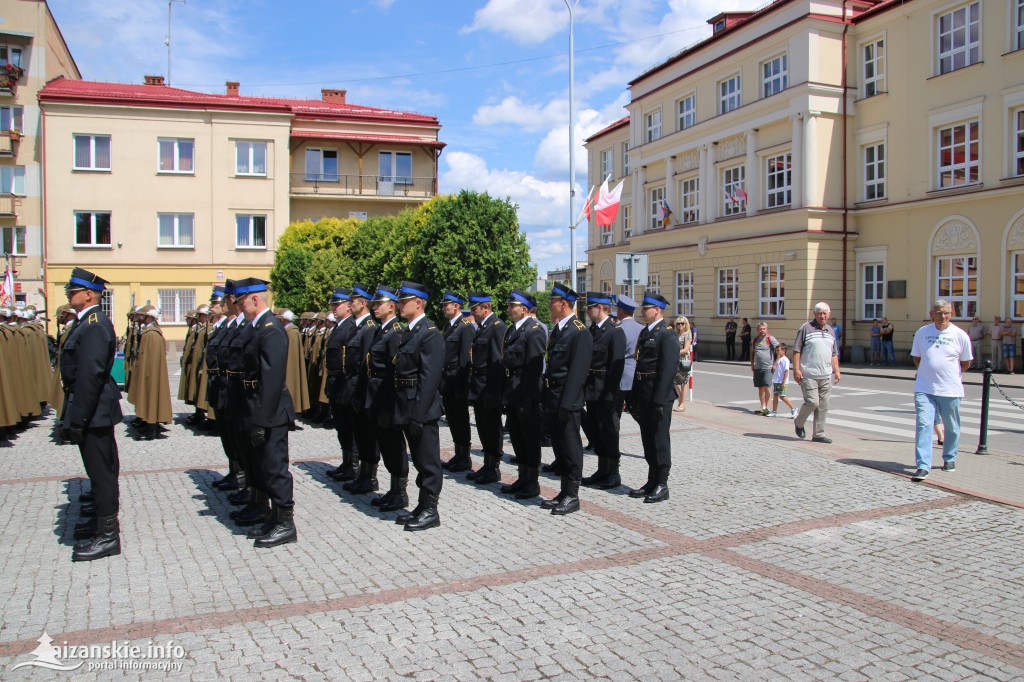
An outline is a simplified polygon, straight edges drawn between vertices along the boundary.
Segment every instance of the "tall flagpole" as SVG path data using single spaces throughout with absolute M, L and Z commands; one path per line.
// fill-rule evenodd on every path
M 580 0 L 576 0 L 570 5 L 569 0 L 564 0 L 569 13 L 569 151 L 570 179 L 569 201 L 570 233 L 570 287 L 576 289 L 578 285 L 576 279 L 576 252 L 575 233 L 576 229 L 574 205 L 575 187 L 575 171 L 574 158 L 575 154 L 574 135 L 574 125 L 575 121 L 574 102 L 574 11 Z

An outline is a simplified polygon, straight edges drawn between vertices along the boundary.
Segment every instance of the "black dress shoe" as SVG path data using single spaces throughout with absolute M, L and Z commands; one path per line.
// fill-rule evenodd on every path
M 74 539 L 89 539 L 95 536 L 98 531 L 98 522 L 94 517 L 75 525 L 73 535 Z
M 659 484 L 650 491 L 648 495 L 644 497 L 644 503 L 655 503 L 670 499 L 669 498 L 669 490 L 666 484 Z
M 806 438 L 806 431 L 804 427 L 795 426 L 795 432 L 798 437 L 802 439 Z
M 365 494 L 379 490 L 379 483 L 376 477 L 356 479 L 348 489 L 352 494 Z
M 245 527 L 264 524 L 271 519 L 270 510 L 264 508 L 250 508 L 247 512 L 240 515 L 235 519 L 236 526 Z
M 560 504 L 563 493 L 559 492 L 555 497 L 550 499 L 546 499 L 541 502 L 541 507 L 544 509 L 553 509 Z
M 119 526 L 116 514 L 111 516 L 97 518 L 98 529 L 95 536 L 81 543 L 75 545 L 72 556 L 72 561 L 76 562 L 83 561 L 90 561 L 110 556 L 119 555 L 121 551 L 119 536 Z
M 285 544 L 297 542 L 297 532 L 293 517 L 294 508 L 275 507 L 274 512 L 275 522 L 269 531 L 255 540 L 254 547 L 259 548 L 270 548 Z
M 390 512 L 402 510 L 407 507 L 409 503 L 409 499 L 405 489 L 405 481 L 400 488 L 394 491 L 389 500 L 381 503 L 380 508 L 380 512 Z
M 621 478 L 618 471 L 607 473 L 604 479 L 603 479 L 596 484 L 599 489 L 606 490 L 616 488 L 621 486 Z
M 404 531 L 421 531 L 426 530 L 440 526 L 440 519 L 437 507 L 439 497 L 421 492 L 419 502 L 417 506 L 420 510 L 416 516 L 404 524 Z
M 379 507 L 383 505 L 392 498 L 396 491 L 392 488 L 382 495 L 373 498 L 370 502 L 372 506 Z
M 830 438 L 823 436 L 819 436 L 811 438 L 812 442 L 827 444 L 831 444 L 833 442 Z
M 632 489 L 629 493 L 629 497 L 634 498 L 645 498 L 656 486 L 656 484 L 650 483 L 646 483 L 645 485 L 635 489 Z

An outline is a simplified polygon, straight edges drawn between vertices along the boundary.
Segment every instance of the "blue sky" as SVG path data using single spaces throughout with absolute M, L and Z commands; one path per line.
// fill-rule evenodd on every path
M 543 272 L 569 263 L 568 11 L 563 0 L 302 0 L 287 3 L 262 0 L 174 0 L 172 85 L 195 90 L 223 91 L 225 80 L 240 80 L 242 94 L 318 98 L 322 87 L 344 87 L 351 103 L 416 111 L 438 116 L 443 127 L 440 136 L 447 144 L 439 164 L 441 191 L 475 189 L 517 202 L 534 261 Z M 582 139 L 625 115 L 628 81 L 650 66 L 711 34 L 705 20 L 724 10 L 757 8 L 766 0 L 579 0 L 575 15 L 577 209 L 589 187 Z M 167 74 L 167 0 L 48 0 L 85 79 L 141 83 L 144 73 Z M 577 257 L 585 260 L 585 223 L 577 233 Z

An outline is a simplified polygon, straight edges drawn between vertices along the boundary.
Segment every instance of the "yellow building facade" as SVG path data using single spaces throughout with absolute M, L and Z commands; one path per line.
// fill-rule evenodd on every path
M 44 295 L 44 261 L 42 157 L 41 112 L 36 95 L 47 81 L 60 76 L 72 79 L 80 78 L 80 74 L 46 3 L 41 0 L 9 0 L 0 5 L 0 249 L 5 257 L 0 264 L 0 271 L 10 267 L 15 273 L 15 301 L 41 309 L 53 308 L 64 302 L 63 296 L 52 306 Z
M 1016 0 L 987 3 L 919 0 L 888 2 L 781 0 L 752 13 L 726 13 L 713 18 L 714 34 L 632 80 L 629 116 L 588 139 L 590 177 L 626 178 L 620 215 L 612 227 L 589 226 L 589 269 L 592 286 L 613 292 L 616 252 L 648 253 L 651 288 L 657 289 L 674 304 L 669 312 L 689 316 L 699 327 L 704 348 L 723 355 L 724 325 L 730 316 L 768 323 L 770 332 L 787 341 L 818 301 L 827 301 L 846 332 L 846 346 L 868 346 L 872 320 L 886 315 L 896 325 L 896 347 L 906 349 L 935 297 L 953 299 L 958 323 L 969 325 L 973 314 L 1024 316 L 1024 133 L 1024 41 L 1024 7 Z
M 224 94 L 201 93 L 167 87 L 161 77 L 148 77 L 143 85 L 128 85 L 59 79 L 50 83 L 38 95 L 44 112 L 47 270 L 49 294 L 58 298 L 73 266 L 92 270 L 111 282 L 103 303 L 120 329 L 130 307 L 148 303 L 159 307 L 168 340 L 184 339 L 184 313 L 207 300 L 212 286 L 249 275 L 268 279 L 279 237 L 292 220 L 392 214 L 435 195 L 439 126 L 435 117 L 346 104 L 344 90 L 325 90 L 321 101 L 240 96 L 238 83 L 228 82 Z M 384 158 L 392 161 L 385 175 Z

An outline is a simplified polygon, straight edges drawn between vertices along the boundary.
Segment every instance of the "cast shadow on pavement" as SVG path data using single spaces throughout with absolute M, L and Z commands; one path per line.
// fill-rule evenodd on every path
M 212 486 L 213 481 L 219 479 L 223 474 L 219 471 L 208 469 L 191 469 L 186 472 L 201 494 L 193 495 L 193 499 L 204 501 L 207 508 L 198 512 L 198 516 L 213 517 L 234 534 L 243 535 L 247 533 L 248 529 L 237 526 L 229 515 L 232 510 L 244 508 L 231 506 L 227 498 L 229 492 L 222 492 Z
M 836 462 L 866 467 L 884 472 L 908 475 L 912 474 L 916 469 L 916 465 L 898 462 L 853 458 L 841 458 L 836 460 Z M 941 468 L 941 460 L 938 466 L 933 466 L 933 468 Z
M 316 461 L 293 462 L 294 467 L 303 471 L 325 488 L 337 495 L 339 499 L 371 518 L 392 522 L 397 512 L 381 512 L 370 503 L 371 500 L 387 492 L 390 484 L 390 476 L 381 462 L 378 467 L 379 490 L 364 494 L 354 494 L 342 488 L 343 482 L 335 481 L 327 476 L 327 471 L 335 467 L 331 463 Z M 410 503 L 413 507 L 417 492 L 414 484 L 410 481 L 407 487 L 407 493 L 410 497 Z M 415 470 L 410 466 L 410 477 L 414 478 Z
M 59 544 L 70 547 L 74 546 L 77 541 L 73 537 L 74 528 L 75 524 L 88 520 L 78 514 L 82 504 L 78 499 L 79 495 L 88 491 L 87 478 L 77 477 L 63 480 L 65 487 L 64 491 L 67 501 L 58 505 L 53 533 L 57 537 Z

